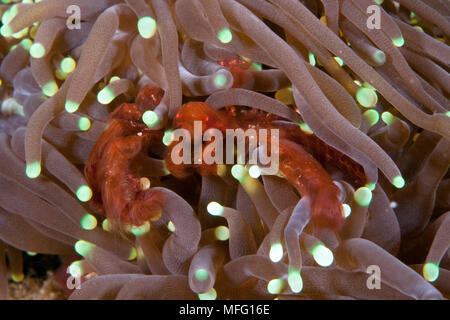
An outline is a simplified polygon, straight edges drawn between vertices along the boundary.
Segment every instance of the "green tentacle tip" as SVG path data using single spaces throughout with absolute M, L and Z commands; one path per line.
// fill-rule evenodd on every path
M 129 255 L 128 260 L 131 261 L 135 259 L 136 259 L 137 255 L 137 253 L 136 248 L 132 247 Z
M 447 117 L 450 117 L 450 111 L 446 111 L 445 114 Z
M 90 214 L 87 214 L 83 216 L 80 222 L 81 226 L 84 230 L 92 230 L 96 228 L 97 224 L 97 220 L 94 216 Z
M 83 275 L 82 264 L 82 263 L 79 259 L 78 261 L 74 261 L 69 267 L 68 270 L 69 274 L 73 277 L 80 277 Z
M 4 25 L 4 26 L 0 28 L 0 34 L 4 37 L 10 37 L 13 33 L 13 32 L 12 28 L 8 25 Z
M 13 5 L 8 8 L 8 9 L 4 11 L 2 16 L 1 17 L 1 21 L 3 25 L 7 25 L 15 18 L 18 13 L 18 4 L 13 4 Z M 3 0 L 2 2 L 6 4 L 11 4 L 12 2 L 12 0 Z M 17 0 L 14 1 L 17 2 Z
M 334 260 L 334 256 L 331 250 L 321 243 L 318 243 L 312 248 L 310 252 L 313 256 L 313 257 L 317 264 L 321 266 L 326 267 L 330 266 L 333 262 Z
M 218 32 L 217 36 L 220 42 L 224 43 L 224 44 L 228 43 L 232 41 L 232 33 L 230 29 L 226 28 L 224 28 Z
M 243 182 L 245 179 L 247 174 L 247 170 L 246 169 L 243 165 L 237 164 L 231 168 L 231 173 L 234 178 L 240 182 Z
M 166 130 L 164 133 L 162 141 L 164 145 L 169 146 L 171 144 L 173 137 L 173 131 L 169 129 L 170 130 Z
M 91 189 L 90 187 L 86 185 L 82 185 L 77 189 L 76 194 L 77 198 L 82 202 L 86 202 L 90 200 L 91 199 L 93 194 Z
M 370 183 L 368 183 L 364 186 L 367 188 L 372 191 L 376 188 L 376 183 L 374 182 Z
M 423 267 L 423 273 L 424 277 L 427 281 L 432 282 L 436 281 L 439 276 L 439 265 L 433 262 L 427 262 Z
M 313 132 L 311 128 L 305 123 L 300 123 L 299 126 L 302 131 L 307 134 L 313 134 Z
M 139 33 L 143 38 L 148 39 L 152 38 L 154 35 L 156 31 L 157 25 L 156 20 L 149 16 L 141 17 L 138 21 L 138 29 Z
M 367 119 L 368 122 L 371 127 L 378 123 L 380 116 L 377 110 L 371 109 L 369 109 L 363 113 L 364 118 Z
M 215 289 L 213 287 L 211 290 L 205 293 L 199 293 L 198 296 L 199 300 L 215 300 L 217 297 L 217 293 Z
M 153 110 L 148 110 L 143 113 L 142 118 L 143 122 L 150 128 L 156 125 L 159 121 L 159 117 L 156 112 L 152 111 Z
M 140 226 L 131 226 L 129 229 L 129 230 L 133 235 L 137 236 L 141 236 L 147 233 L 150 229 L 150 223 L 148 222 L 146 222 Z
M 361 206 L 366 207 L 370 205 L 372 198 L 372 193 L 370 189 L 366 187 L 361 187 L 355 191 L 354 196 L 355 201 Z
M 383 122 L 387 125 L 391 125 L 395 120 L 396 119 L 394 115 L 391 113 L 387 111 L 381 114 L 381 118 Z
M 110 224 L 108 219 L 104 219 L 102 223 L 102 229 L 108 232 L 110 232 L 112 229 L 111 224 Z
M 284 288 L 285 283 L 283 279 L 273 279 L 269 281 L 267 287 L 267 291 L 271 294 L 278 294 L 282 292 Z
M 175 232 L 176 230 L 175 226 L 172 221 L 169 221 L 167 225 L 168 230 L 171 232 Z
M 36 178 L 40 175 L 41 171 L 41 166 L 40 162 L 36 162 L 38 161 L 27 164 L 26 169 L 26 174 L 28 178 L 32 179 Z
M 89 118 L 85 117 L 80 117 L 78 122 L 78 126 L 80 131 L 85 131 L 89 130 L 91 126 L 91 122 Z
M 116 96 L 115 92 L 110 88 L 109 87 L 105 87 L 100 91 L 98 92 L 97 97 L 98 102 L 102 104 L 106 105 L 113 101 Z
M 21 271 L 21 273 L 13 274 L 12 273 L 11 278 L 14 282 L 19 283 L 23 281 L 24 279 L 24 275 Z
M 119 76 L 112 76 L 109 81 L 109 83 L 111 83 L 121 79 Z
M 308 57 L 309 63 L 313 66 L 317 65 L 316 64 L 316 60 L 314 54 L 311 52 L 308 53 Z
M 29 51 L 32 45 L 32 41 L 31 40 L 27 38 L 28 39 L 23 39 L 20 43 L 25 50 Z
M 378 100 L 377 92 L 369 88 L 364 87 L 360 87 L 357 91 L 356 96 L 357 102 L 362 106 L 366 108 L 371 108 L 377 104 Z
M 405 181 L 403 177 L 401 176 L 397 176 L 393 178 L 392 183 L 396 188 L 400 189 L 404 187 L 405 185 Z
M 302 291 L 303 287 L 303 281 L 299 270 L 290 267 L 289 269 L 288 276 L 288 282 L 289 286 L 294 293 L 298 293 Z
M 213 201 L 214 202 L 210 202 L 207 206 L 207 212 L 212 215 L 215 216 L 222 216 L 222 215 L 224 211 L 224 207 L 218 203 Z
M 76 242 L 74 247 L 76 252 L 82 256 L 85 257 L 95 248 L 95 245 L 89 242 L 82 240 L 80 240 Z
M 214 85 L 215 83 L 216 87 L 221 88 L 225 86 L 227 82 L 227 79 L 225 75 L 223 74 L 217 74 L 214 78 Z
M 195 278 L 200 281 L 204 281 L 208 279 L 209 274 L 207 270 L 203 269 L 197 269 L 195 273 Z
M 343 203 L 345 204 L 342 204 L 344 218 L 348 218 L 350 216 L 351 212 L 351 207 L 347 204 Z
M 65 104 L 65 110 L 70 113 L 73 113 L 77 111 L 80 105 L 78 103 L 71 101 L 67 100 Z
M 257 179 L 261 176 L 261 170 L 257 165 L 253 165 L 251 166 L 250 166 L 249 170 L 249 174 L 252 178 Z
M 61 70 L 67 74 L 73 72 L 76 66 L 76 61 L 71 57 L 66 57 L 61 61 L 60 66 Z
M 338 66 L 342 66 L 340 67 L 344 66 L 344 62 L 342 58 L 336 56 L 335 58 L 334 56 L 335 61 L 340 65 Z
M 276 242 L 271 245 L 271 246 L 269 254 L 269 257 L 271 261 L 276 263 L 277 262 L 281 261 L 282 258 L 284 253 L 282 244 L 280 243 L 282 242 Z
M 403 37 L 402 36 L 397 38 L 392 39 L 393 44 L 397 47 L 402 47 L 405 43 L 405 41 Z
M 224 226 L 220 226 L 216 227 L 214 232 L 215 234 L 216 239 L 220 241 L 226 241 L 229 239 L 230 235 L 230 233 L 228 227 Z
M 383 51 L 379 50 L 373 54 L 373 60 L 379 64 L 384 64 L 386 61 L 386 55 Z
M 42 86 L 42 93 L 47 96 L 50 97 L 51 97 L 56 94 L 58 90 L 58 86 L 56 82 L 55 81 L 51 81 Z
M 35 42 L 30 48 L 30 55 L 34 58 L 38 59 L 43 57 L 46 53 L 46 51 L 44 47 L 41 43 Z
M 250 66 L 250 69 L 255 70 L 261 71 L 263 70 L 263 66 L 260 63 L 256 62 L 252 62 Z

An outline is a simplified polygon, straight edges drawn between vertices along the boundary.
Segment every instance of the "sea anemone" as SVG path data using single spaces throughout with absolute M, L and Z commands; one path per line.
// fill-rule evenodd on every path
M 23 279 L 21 251 L 61 255 L 80 255 L 67 269 L 72 278 L 80 278 L 82 283 L 69 297 L 75 299 L 447 299 L 450 295 L 450 214 L 450 186 L 448 174 L 450 145 L 449 74 L 450 5 L 441 0 L 301 0 L 61 0 L 23 1 L 3 0 L 0 35 L 2 115 L 0 127 L 0 297 L 7 297 L 8 271 L 15 282 Z M 275 175 L 265 174 L 258 166 L 228 165 L 213 171 L 202 165 L 189 173 L 170 163 L 163 152 L 171 148 L 170 134 L 186 113 L 192 121 L 206 104 L 225 130 L 234 118 L 259 126 L 271 119 L 297 140 L 283 144 L 289 161 L 298 161 L 303 153 L 327 174 L 331 192 L 319 192 L 315 202 L 296 184 L 299 168 L 305 171 L 309 166 L 290 167 L 284 162 L 284 172 Z M 335 223 L 315 226 L 308 221 L 317 206 L 329 212 L 336 209 L 346 216 Z M 117 207 L 125 201 L 147 201 L 150 194 L 158 198 L 158 209 L 147 215 L 140 212 L 148 207 L 133 207 L 133 213 L 146 219 L 127 219 L 131 207 Z M 124 137 L 149 134 L 159 140 L 150 147 L 139 138 L 139 147 L 110 151 L 109 142 L 129 146 Z M 119 174 L 116 180 L 89 173 L 92 163 Z M 106 182 L 127 196 L 122 198 L 107 193 Z M 113 139 L 102 142 L 118 125 L 121 131 Z

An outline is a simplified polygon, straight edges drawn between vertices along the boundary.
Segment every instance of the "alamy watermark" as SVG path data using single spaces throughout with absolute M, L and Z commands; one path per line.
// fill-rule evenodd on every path
M 368 5 L 366 12 L 369 16 L 366 23 L 368 29 L 372 30 L 375 29 L 381 29 L 381 8 L 377 5 L 370 5 L 369 7 Z
M 366 22 L 367 28 L 371 30 L 376 29 L 381 29 L 381 9 L 379 5 L 374 4 L 367 7 L 366 12 L 369 16 Z M 67 28 L 71 30 L 76 29 L 81 29 L 81 8 L 77 5 L 71 5 L 67 7 L 66 12 L 68 15 L 66 22 Z
M 193 138 L 189 131 L 183 128 L 175 129 L 172 133 L 172 141 L 178 141 L 173 147 L 171 153 L 171 160 L 175 165 L 186 164 L 241 164 L 258 165 L 264 174 L 273 175 L 278 174 L 279 162 L 279 129 L 260 129 L 256 130 L 251 128 L 246 130 L 240 129 L 225 129 L 225 137 L 220 129 L 212 128 L 203 131 L 202 121 L 194 121 Z M 203 142 L 207 142 L 206 146 Z
M 77 30 L 81 29 L 81 9 L 79 6 L 75 5 L 71 5 L 67 7 L 66 12 L 69 16 L 66 21 L 66 25 L 69 30 L 77 29 Z
M 379 266 L 377 265 L 369 265 L 366 270 L 366 273 L 370 275 L 366 281 L 366 285 L 369 290 L 380 289 L 381 289 L 381 270 Z

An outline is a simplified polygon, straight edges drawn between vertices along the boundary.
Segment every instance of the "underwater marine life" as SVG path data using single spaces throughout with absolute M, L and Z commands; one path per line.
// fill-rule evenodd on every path
M 67 260 L 67 277 L 83 278 L 79 288 L 71 292 L 70 299 L 444 299 L 450 298 L 449 167 L 450 113 L 449 109 L 450 7 L 446 1 L 290 0 L 44 0 L 40 1 L 4 1 L 0 6 L 0 93 L 2 97 L 0 133 L 0 298 L 7 298 L 8 279 L 19 282 L 24 278 L 22 252 L 57 255 Z M 366 284 L 374 265 L 381 271 L 380 289 L 373 290 Z M 237 134 L 227 149 L 228 132 Z M 223 163 L 206 161 L 222 157 Z M 195 139 L 183 145 L 187 136 Z M 268 170 L 275 162 L 277 171 Z

